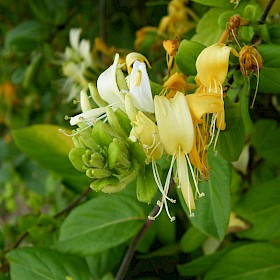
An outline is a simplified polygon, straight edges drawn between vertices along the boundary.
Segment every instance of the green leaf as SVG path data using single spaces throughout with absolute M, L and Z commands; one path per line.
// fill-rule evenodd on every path
M 195 64 L 198 56 L 205 47 L 199 43 L 191 41 L 185 39 L 181 41 L 178 51 L 176 55 L 176 62 L 180 70 L 186 75 L 196 75 L 196 72 L 197 73 Z
M 240 113 L 240 109 L 239 104 L 234 103 L 227 98 L 225 100 L 225 110 L 226 124 L 227 126 L 225 131 L 220 131 L 219 138 L 217 144 L 217 150 L 222 157 L 228 161 L 232 162 L 233 161 L 237 161 L 242 151 L 244 145 L 245 139 L 245 128 Z
M 193 0 L 193 2 L 194 2 L 205 5 L 210 6 L 226 8 L 232 8 L 235 6 L 229 2 L 231 1 L 219 0 Z
M 190 227 L 185 233 L 182 237 L 180 241 L 181 248 L 183 252 L 187 253 L 195 251 L 196 249 L 200 247 L 202 243 L 206 240 L 207 236 L 196 228 L 194 227 Z
M 209 180 L 201 182 L 199 185 L 200 190 L 205 193 L 205 197 L 198 199 L 196 203 L 196 210 L 194 210 L 195 216 L 189 219 L 193 226 L 208 235 L 210 235 L 217 239 L 222 240 L 226 232 L 229 219 L 230 209 L 230 193 L 231 171 L 230 164 L 218 155 L 216 156 L 212 150 L 208 150 L 208 161 L 210 172 Z
M 249 222 L 251 225 L 250 229 L 240 233 L 240 236 L 256 240 L 266 240 L 278 238 L 280 237 L 280 222 L 279 218 L 280 214 L 280 206 L 279 202 L 280 198 L 279 188 L 280 182 L 280 178 L 276 178 L 276 179 L 257 185 L 253 188 L 241 198 L 240 202 L 236 205 L 235 212 L 243 219 Z
M 279 55 L 280 51 L 280 47 L 279 45 L 275 45 L 269 44 L 271 45 L 259 45 L 258 50 L 261 55 L 263 59 L 263 67 L 260 71 L 259 90 L 260 91 L 266 93 L 280 94 L 280 86 L 279 82 L 280 70 L 280 59 Z
M 278 166 L 280 166 L 280 148 L 279 144 L 280 134 L 280 130 L 279 126 L 275 120 L 271 120 L 263 119 L 258 121 L 255 125 L 255 129 L 253 135 L 252 133 L 251 142 L 252 146 L 256 149 L 257 154 L 258 154 L 269 162 Z
M 90 255 L 101 252 L 105 250 L 116 246 L 125 242 L 135 235 L 138 232 L 146 218 L 143 213 L 142 209 L 137 202 L 128 197 L 118 194 L 103 195 L 91 200 L 83 205 L 78 207 L 70 213 L 62 225 L 58 243 L 57 243 L 56 247 L 65 252 L 70 252 L 82 255 Z
M 278 280 L 280 273 L 280 248 L 272 245 L 273 244 L 259 243 L 255 243 L 253 244 L 249 244 L 232 250 L 224 256 L 220 260 L 206 275 L 205 280 L 234 280 L 247 279 L 262 280 L 260 279 Z
M 221 251 L 215 252 L 215 253 L 200 257 L 190 261 L 185 264 L 179 265 L 177 266 L 178 272 L 179 270 L 180 275 L 188 277 L 189 276 L 194 276 L 203 275 L 208 271 L 226 254 L 231 250 L 239 246 L 244 243 L 238 242 L 234 242 L 236 243 L 232 243 Z
M 20 51 L 24 52 L 32 50 L 36 48 L 38 42 L 43 40 L 46 36 L 46 31 L 43 26 L 39 22 L 34 20 L 29 20 L 31 21 L 26 21 L 21 23 L 6 33 L 5 40 L 5 47 L 10 48 L 16 51 Z
M 278 45 L 280 44 L 280 28 L 279 24 L 272 24 L 274 25 L 269 25 L 268 28 L 268 32 L 270 36 L 270 39 L 273 44 Z
M 219 8 L 213 8 L 206 12 L 199 22 L 196 29 L 197 34 L 194 35 L 191 40 L 207 46 L 218 42 L 220 37 L 224 30 L 220 28 L 218 23 L 218 19 L 221 14 L 227 10 Z M 225 4 L 225 0 L 220 0 L 220 2 L 223 2 L 222 8 Z M 204 1 L 207 2 L 213 2 L 211 1 Z
M 28 248 L 20 248 L 12 251 L 7 254 L 7 258 L 11 267 L 11 279 L 15 280 L 30 279 L 50 280 L 57 279 L 70 279 L 89 280 L 90 276 L 88 268 L 84 260 L 79 258 L 63 254 L 59 252 L 44 248 L 32 247 Z
M 24 128 L 15 130 L 12 132 L 13 138 L 17 147 L 24 153 L 31 158 L 46 168 L 53 171 L 65 179 L 77 182 L 81 185 L 88 184 L 89 180 L 81 173 L 74 169 L 68 157 L 69 152 L 73 147 L 73 143 L 71 137 L 67 137 L 62 133 L 58 131 L 60 127 L 53 125 L 35 125 Z
M 140 170 L 139 174 L 137 178 L 137 199 L 142 202 L 148 203 L 152 203 L 151 202 L 158 188 L 155 182 L 151 165 L 146 165 L 144 170 Z

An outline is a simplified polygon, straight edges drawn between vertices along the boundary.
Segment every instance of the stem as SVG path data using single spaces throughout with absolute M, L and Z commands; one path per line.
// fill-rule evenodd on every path
M 147 219 L 145 223 L 140 230 L 131 244 L 124 258 L 117 275 L 115 279 L 116 280 L 121 280 L 124 278 L 131 261 L 134 254 L 136 248 L 141 239 L 144 235 L 148 229 L 151 225 L 153 221 L 154 220 Z M 158 211 L 159 209 L 160 208 L 156 205 L 150 214 L 150 216 L 155 216 Z
M 271 8 L 275 1 L 276 0 L 269 0 L 269 1 L 264 11 L 263 12 L 261 17 L 259 21 L 258 22 L 260 25 L 265 23 L 266 18 Z M 254 35 L 251 41 L 251 44 L 253 44 L 261 37 L 258 35 L 254 34 Z
M 79 197 L 78 197 L 63 209 L 54 215 L 53 218 L 57 218 L 72 210 L 73 208 L 77 206 L 82 199 L 90 192 L 91 188 L 88 187 L 88 188 L 83 191 L 80 195 Z M 13 249 L 16 249 L 27 236 L 28 238 L 29 233 L 26 231 L 20 236 L 16 242 L 11 248 L 6 251 L 7 252 Z

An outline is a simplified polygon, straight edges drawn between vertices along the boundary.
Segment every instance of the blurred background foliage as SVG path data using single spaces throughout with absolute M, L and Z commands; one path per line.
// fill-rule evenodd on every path
M 13 140 L 12 130 L 36 124 L 55 124 L 61 127 L 67 126 L 64 115 L 72 115 L 77 112 L 77 102 L 68 99 L 69 87 L 65 87 L 66 78 L 62 70 L 65 50 L 69 44 L 69 32 L 71 28 L 82 28 L 81 37 L 90 41 L 93 53 L 97 62 L 88 74 L 93 80 L 112 63 L 115 51 L 124 54 L 136 50 L 147 56 L 154 66 L 149 73 L 152 81 L 161 82 L 166 74 L 166 59 L 161 40 L 168 39 L 168 32 L 160 35 L 156 30 L 162 18 L 167 15 L 167 6 L 170 1 L 154 0 L 103 0 L 99 1 L 75 0 L 24 0 L 20 1 L 2 0 L 0 6 L 0 137 L 0 250 L 10 249 L 27 230 L 31 241 L 38 246 L 46 246 L 53 243 L 62 221 L 52 217 L 66 206 L 85 189 L 86 182 L 79 177 L 74 181 L 47 169 L 19 151 Z M 225 252 L 208 259 L 198 259 L 202 254 L 201 244 L 206 240 L 206 235 L 182 219 L 179 224 L 170 223 L 165 216 L 160 216 L 138 247 L 138 252 L 145 253 L 139 260 L 132 260 L 133 269 L 128 273 L 131 280 L 145 270 L 152 275 L 164 275 L 170 273 L 168 278 L 160 279 L 181 279 L 179 274 L 194 280 L 195 275 L 202 274 L 207 270 L 207 260 L 211 264 L 219 260 Z M 252 145 L 249 152 L 258 151 L 260 157 L 249 163 L 254 170 L 253 174 L 243 174 L 234 170 L 231 185 L 232 204 L 239 200 L 240 194 L 253 182 L 261 183 L 272 192 L 278 193 L 279 148 L 275 148 L 275 153 L 267 154 L 264 147 L 257 140 L 267 132 L 267 127 L 272 127 L 267 136 L 269 148 L 279 137 L 279 128 L 276 123 L 279 119 L 279 97 L 273 96 L 272 92 L 257 98 L 258 106 L 250 113 L 254 122 L 263 118 L 271 119 L 257 122 L 258 129 L 252 136 Z M 218 29 L 217 16 L 221 12 L 220 7 L 212 8 L 203 4 L 204 0 L 187 3 L 196 17 L 190 16 L 191 25 L 180 39 L 189 39 L 195 36 L 196 40 L 206 45 L 215 42 L 214 33 L 209 35 L 209 43 L 205 42 L 205 25 L 211 16 L 216 21 L 214 27 Z M 126 247 L 122 244 L 110 250 L 103 250 L 102 257 L 92 256 L 86 258 L 93 276 L 99 279 L 104 271 L 115 270 Z M 238 245 L 248 239 L 265 240 L 280 236 L 267 232 L 254 232 L 248 235 L 230 235 L 224 240 L 223 247 L 229 244 L 234 248 L 234 241 L 238 239 Z M 279 15 L 270 20 L 269 34 L 274 45 L 280 44 Z M 236 209 L 237 213 L 250 220 L 250 209 L 246 212 L 247 203 L 251 203 L 252 196 L 244 196 Z M 211 240 L 202 249 L 210 253 L 221 244 Z M 187 266 L 181 265 L 176 273 L 171 274 L 178 263 L 184 263 L 187 259 L 198 261 Z M 32 135 L 37 132 L 31 129 L 26 133 L 24 141 L 32 141 Z M 264 194 L 258 189 L 252 192 L 259 199 Z M 34 154 L 41 142 L 34 141 Z M 186 214 L 182 210 L 178 210 L 179 218 Z M 206 279 L 215 279 L 215 271 Z M 145 26 L 152 27 L 144 31 L 138 31 Z M 272 185 L 266 184 L 267 180 L 274 180 Z M 139 40 L 144 32 L 145 41 Z M 255 223 L 265 222 L 263 217 Z M 68 259 L 64 261 L 72 265 L 72 260 Z M 221 17 L 219 23 L 221 26 L 224 22 Z M 226 8 L 232 4 L 226 1 Z M 244 259 L 250 250 L 244 252 Z M 189 255 L 179 254 L 180 250 Z M 89 193 L 89 198 L 97 195 Z M 43 253 L 38 250 L 34 255 Z M 40 162 L 47 162 L 44 157 Z M 156 235 L 158 241 L 153 243 Z M 152 243 L 152 251 L 148 251 Z

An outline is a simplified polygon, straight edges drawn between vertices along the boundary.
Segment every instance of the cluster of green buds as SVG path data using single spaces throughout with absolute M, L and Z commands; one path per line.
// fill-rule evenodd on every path
M 117 107 L 110 106 L 101 98 L 98 90 L 93 84 L 89 84 L 89 87 L 91 96 L 89 98 L 85 91 L 81 91 L 80 98 L 82 113 L 70 118 L 70 124 L 79 126 L 72 135 L 73 142 L 75 147 L 70 151 L 69 156 L 71 162 L 76 169 L 87 174 L 85 175 L 93 180 L 90 186 L 93 190 L 108 193 L 113 193 L 121 191 L 131 182 L 136 181 L 137 189 L 137 196 L 139 201 L 150 203 L 157 189 L 157 186 L 154 180 L 151 166 L 146 166 L 146 156 L 145 151 L 138 141 L 131 141 L 132 122 L 128 116 L 121 108 L 121 103 Z M 118 81 L 122 82 L 116 86 L 123 85 L 125 81 L 121 71 L 118 68 Z M 132 116 L 135 109 L 128 99 L 126 107 L 130 107 Z

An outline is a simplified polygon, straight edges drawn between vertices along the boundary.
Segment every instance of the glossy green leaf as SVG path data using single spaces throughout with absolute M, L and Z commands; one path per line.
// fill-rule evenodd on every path
M 191 40 L 207 46 L 218 42 L 220 37 L 224 30 L 220 28 L 218 23 L 218 19 L 221 14 L 227 10 L 220 8 L 213 8 L 206 12 L 199 22 L 197 26 L 196 31 L 197 33 L 193 36 Z M 226 1 L 222 0 L 220 1 L 223 2 L 223 6 L 221 7 L 224 7 L 225 2 Z M 207 2 L 211 2 L 213 1 L 209 1 Z
M 89 201 L 71 212 L 62 225 L 58 243 L 57 242 L 56 247 L 65 252 L 70 252 L 82 255 L 90 255 L 101 252 L 105 250 L 116 246 L 123 243 L 135 235 L 139 230 L 143 224 L 146 218 L 142 209 L 137 202 L 128 197 L 118 194 L 103 195 Z
M 196 201 L 196 210 L 194 210 L 195 216 L 189 219 L 193 225 L 193 226 L 208 235 L 210 235 L 217 239 L 222 240 L 226 232 L 229 219 L 230 209 L 230 191 L 231 171 L 230 164 L 219 155 L 215 155 L 213 151 L 209 149 L 208 156 L 208 162 L 210 170 L 209 181 L 202 181 L 199 185 L 200 190 L 205 193 L 205 197 L 201 198 Z
M 68 180 L 68 179 L 74 182 L 81 182 L 78 184 L 82 185 L 82 184 L 86 185 L 88 182 L 87 178 L 81 173 L 76 170 L 72 165 L 68 157 L 69 152 L 73 147 L 73 143 L 71 137 L 67 137 L 62 133 L 58 131 L 60 127 L 53 125 L 34 125 L 26 128 L 14 130 L 12 135 L 16 145 L 20 150 L 28 156 L 33 159 L 40 164 L 48 169 L 53 171 L 62 177 Z
M 253 243 L 232 250 L 224 256 L 220 260 L 206 275 L 205 280 L 238 280 L 242 279 L 251 280 L 263 280 L 261 279 L 277 280 L 279 279 L 280 271 L 280 248 L 267 243 Z
M 279 82 L 280 70 L 280 59 L 279 55 L 280 51 L 280 47 L 279 45 L 275 45 L 269 44 L 271 45 L 261 45 L 257 48 L 262 57 L 264 62 L 263 63 L 263 67 L 260 72 L 259 89 L 259 91 L 266 93 L 269 93 L 280 94 L 280 86 Z
M 196 60 L 201 51 L 205 48 L 205 47 L 199 43 L 191 41 L 185 39 L 181 41 L 178 51 L 176 55 L 176 62 L 179 68 L 184 74 L 188 76 L 191 75 L 196 75 L 197 71 L 195 66 Z
M 43 280 L 59 279 L 63 280 L 68 279 L 91 280 L 88 268 L 84 260 L 80 258 L 64 254 L 59 252 L 44 248 L 32 247 L 26 248 L 20 248 L 12 251 L 7 254 L 7 258 L 11 267 L 11 279 L 16 280 L 31 279 L 29 280 L 37 279 Z
M 280 148 L 279 144 L 280 134 L 280 128 L 276 121 L 267 119 L 263 119 L 258 121 L 255 125 L 255 129 L 252 135 L 251 140 L 252 145 L 256 150 L 259 155 L 271 163 L 276 164 L 274 165 L 280 166 Z
M 234 103 L 226 98 L 225 103 L 226 130 L 220 132 L 218 141 L 217 146 L 217 150 L 222 157 L 228 161 L 232 162 L 233 161 L 237 161 L 242 151 L 244 145 L 245 139 L 245 129 L 242 118 L 240 112 L 239 104 Z
M 280 198 L 279 188 L 280 184 L 280 178 L 276 178 L 276 179 L 254 186 L 251 190 L 242 197 L 239 203 L 235 206 L 235 212 L 243 219 L 250 223 L 250 228 L 243 232 L 239 233 L 241 237 L 249 238 L 256 240 L 275 239 L 280 237 L 280 222 L 279 218 L 280 214 L 280 206 L 279 202 Z
M 158 188 L 155 182 L 151 165 L 148 165 L 141 169 L 137 178 L 137 199 L 142 202 L 148 203 L 152 203 L 151 202 Z

